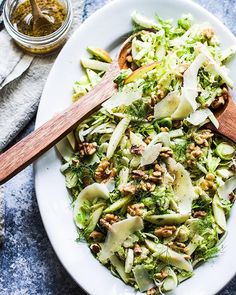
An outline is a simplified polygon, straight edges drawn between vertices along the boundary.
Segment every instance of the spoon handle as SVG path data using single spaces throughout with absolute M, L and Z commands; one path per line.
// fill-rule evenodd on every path
M 79 121 L 80 121 L 89 115 L 98 107 L 111 96 L 115 89 L 115 85 L 113 82 L 114 78 L 118 75 L 119 71 L 118 64 L 114 62 L 99 84 L 93 88 L 90 92 L 77 101 L 64 111 L 56 115 L 51 119 L 12 147 L 0 155 L 0 184 L 1 184 L 8 180 L 23 169 L 30 164 L 54 145 L 76 127 Z

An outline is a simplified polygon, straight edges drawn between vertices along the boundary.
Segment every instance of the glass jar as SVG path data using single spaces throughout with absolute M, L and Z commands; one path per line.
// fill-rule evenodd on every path
M 72 6 L 70 0 L 57 0 L 64 7 L 66 12 L 66 16 L 64 21 L 59 29 L 52 33 L 48 35 L 40 37 L 34 37 L 26 35 L 21 33 L 15 28 L 11 22 L 11 17 L 12 13 L 17 6 L 22 3 L 22 0 L 6 0 L 3 10 L 3 19 L 5 27 L 8 32 L 18 45 L 23 49 L 28 52 L 39 55 L 43 55 L 51 53 L 62 47 L 66 40 L 67 34 L 71 25 L 73 16 L 72 10 Z

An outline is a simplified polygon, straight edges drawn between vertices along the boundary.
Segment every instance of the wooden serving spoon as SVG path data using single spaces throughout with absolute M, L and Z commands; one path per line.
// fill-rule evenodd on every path
M 46 14 L 42 13 L 36 1 L 37 0 L 30 0 L 31 8 L 32 8 L 32 12 L 33 20 L 32 18 L 33 24 L 33 32 L 41 33 L 43 33 L 39 35 L 45 35 L 48 31 L 49 33 L 53 31 L 53 26 L 54 24 L 52 19 Z
M 93 112 L 105 101 L 110 98 L 113 93 L 116 89 L 116 87 L 113 81 L 119 73 L 121 69 L 128 67 L 126 56 L 130 54 L 130 44 L 136 33 L 127 39 L 122 46 L 119 54 L 118 59 L 114 60 L 109 69 L 104 76 L 99 84 L 94 87 L 89 93 L 85 95 L 64 111 L 56 115 L 51 119 L 12 147 L 0 155 L 0 184 L 1 184 L 8 180 L 23 169 L 30 164 L 53 146 L 75 128 L 78 124 L 81 121 L 87 117 Z M 236 123 L 236 107 L 231 99 L 230 99 L 224 110 L 217 115 L 221 127 L 215 131 L 227 137 L 236 142 L 236 134 L 234 130 Z M 213 129 L 212 125 L 209 125 L 209 128 Z
M 92 113 L 105 101 L 111 97 L 114 91 L 116 91 L 116 86 L 113 81 L 120 72 L 120 69 L 124 66 L 123 61 L 127 54 L 127 45 L 134 36 L 130 36 L 123 44 L 117 59 L 112 62 L 109 69 L 104 76 L 99 84 L 94 87 L 89 93 L 85 95 L 62 112 L 56 115 L 50 120 L 37 129 L 3 153 L 0 156 L 0 184 L 4 183 L 22 170 L 30 164 L 53 146 L 75 128 L 78 124 L 81 121 L 87 117 Z
M 228 100 L 224 107 L 219 110 L 214 111 L 214 114 L 217 119 L 219 123 L 219 127 L 218 129 L 211 123 L 206 124 L 204 127 L 211 129 L 214 132 L 226 137 L 231 140 L 235 142 L 236 142 L 236 106 L 233 100 L 232 95 L 231 93 L 228 98 Z

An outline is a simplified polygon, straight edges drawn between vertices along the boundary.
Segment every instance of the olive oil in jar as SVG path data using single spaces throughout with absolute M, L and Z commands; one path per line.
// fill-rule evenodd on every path
M 37 0 L 37 3 L 40 9 L 43 14 L 49 16 L 51 20 L 51 24 L 47 26 L 43 26 L 33 27 L 33 21 L 32 10 L 31 5 L 29 0 L 27 0 L 24 2 L 19 4 L 16 8 L 12 13 L 10 18 L 12 23 L 16 30 L 25 35 L 35 37 L 41 37 L 46 36 L 56 31 L 61 27 L 65 20 L 66 16 L 66 10 L 60 2 L 56 0 Z

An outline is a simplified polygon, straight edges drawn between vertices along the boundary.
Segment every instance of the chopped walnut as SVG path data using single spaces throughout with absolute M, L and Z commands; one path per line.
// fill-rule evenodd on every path
M 217 190 L 217 187 L 215 183 L 211 180 L 203 179 L 202 181 L 201 179 L 200 186 L 204 191 L 210 191 L 208 190 L 215 191 Z
M 222 90 L 221 95 L 216 97 L 215 98 L 213 102 L 212 102 L 210 106 L 213 108 L 211 109 L 217 109 L 225 105 L 227 102 L 229 98 L 229 93 L 227 88 L 225 86 Z
M 91 251 L 96 254 L 100 252 L 101 248 L 99 244 L 91 244 L 90 247 Z
M 138 155 L 142 155 L 143 152 L 145 148 L 143 145 L 132 145 L 130 151 L 132 153 Z
M 103 219 L 102 217 L 100 220 L 101 227 L 102 225 L 105 229 L 110 230 L 112 224 L 113 224 L 119 221 L 120 220 L 119 217 L 113 214 L 106 214 Z
M 212 28 L 211 27 L 207 27 L 209 28 L 204 29 L 202 33 L 203 37 L 204 37 L 208 40 L 211 40 L 213 37 L 215 33 L 214 32 Z
M 155 276 L 155 279 L 163 281 L 161 280 L 163 280 L 168 276 L 168 272 L 164 270 L 161 270 L 161 272 L 157 273 L 153 276 Z
M 152 120 L 155 118 L 153 115 L 149 115 L 147 118 L 148 122 L 154 121 Z
M 156 184 L 148 182 L 141 181 L 140 184 L 140 188 L 144 191 L 153 192 L 155 190 L 156 186 Z
M 82 157 L 90 155 L 92 155 L 96 152 L 97 148 L 97 143 L 95 142 L 91 143 L 85 142 L 80 144 L 79 145 L 79 153 Z
M 128 184 L 123 184 L 119 186 L 119 189 L 122 193 L 127 194 L 135 194 L 136 190 L 136 186 L 135 185 L 131 183 L 126 183 Z
M 191 160 L 192 159 L 196 159 L 202 156 L 203 154 L 203 153 L 202 149 L 198 146 L 195 145 L 195 143 L 191 143 L 188 147 L 188 149 L 187 154 L 190 155 Z
M 145 207 L 143 203 L 136 203 L 138 204 L 129 205 L 127 208 L 127 212 L 132 216 L 142 216 L 144 212 L 144 209 Z
M 133 170 L 132 173 L 132 177 L 135 179 L 142 179 L 147 180 L 148 178 L 148 176 L 144 171 L 140 170 Z
M 169 132 L 169 128 L 167 127 L 160 127 L 160 131 L 163 132 Z
M 150 136 L 149 136 L 145 138 L 144 141 L 147 145 L 151 142 L 153 138 Z
M 154 171 L 152 175 L 150 176 L 149 176 L 148 180 L 154 183 L 161 183 L 163 179 L 163 173 L 160 171 Z
M 185 71 L 188 69 L 189 65 L 187 64 L 182 64 L 178 66 L 175 71 L 175 74 L 177 78 L 182 78 Z
M 156 171 L 160 171 L 158 172 L 164 173 L 165 172 L 165 168 L 164 168 L 158 164 L 155 164 L 154 169 Z
M 209 146 L 208 141 L 208 140 L 214 136 L 214 134 L 210 131 L 212 130 L 206 129 L 202 129 L 204 130 L 200 130 L 197 134 L 196 132 L 193 136 L 194 140 L 197 144 L 202 145 L 206 147 Z
M 215 175 L 213 173 L 209 173 L 206 175 L 206 179 L 210 181 L 216 180 L 215 179 Z
M 100 242 L 104 240 L 104 236 L 103 233 L 97 231 L 93 231 L 90 235 L 89 237 L 95 241 L 93 242 Z
M 164 158 L 168 158 L 173 156 L 173 150 L 172 152 L 171 148 L 167 147 L 162 147 L 160 154 L 160 156 Z
M 102 160 L 99 164 L 96 170 L 95 171 L 95 178 L 97 182 L 105 182 L 116 175 L 115 174 L 116 171 L 113 167 L 112 169 L 108 160 Z
M 184 243 L 178 242 L 172 242 L 168 243 L 168 246 L 175 251 L 179 252 L 178 251 L 185 253 L 186 251 L 186 245 Z
M 139 244 L 137 243 L 135 243 L 134 246 L 133 251 L 134 249 L 134 254 L 137 255 L 141 254 L 142 252 L 142 250 Z
M 126 60 L 127 62 L 132 63 L 133 61 L 133 59 L 131 55 L 127 55 Z
M 229 169 L 233 171 L 234 172 L 236 172 L 236 159 L 233 159 L 229 167 Z
M 153 287 L 153 288 L 148 289 L 146 294 L 149 295 L 157 295 L 158 293 L 158 292 L 157 288 Z
M 157 94 L 157 95 L 159 99 L 163 99 L 165 96 L 165 91 L 161 89 L 158 89 Z
M 229 201 L 232 203 L 234 203 L 236 198 L 235 194 L 233 192 L 229 194 Z
M 196 211 L 193 213 L 193 217 L 196 218 L 201 218 L 206 216 L 208 214 L 204 211 Z
M 162 227 L 155 229 L 154 234 L 159 238 L 167 238 L 173 235 L 176 230 L 176 227 L 174 226 L 166 226 Z
M 173 127 L 177 129 L 181 127 L 182 127 L 183 123 L 183 121 L 181 120 L 176 120 L 174 121 L 173 122 Z

